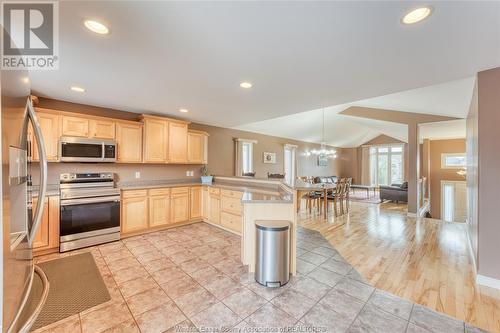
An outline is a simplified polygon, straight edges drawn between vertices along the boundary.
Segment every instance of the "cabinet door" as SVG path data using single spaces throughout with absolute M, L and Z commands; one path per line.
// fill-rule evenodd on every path
M 203 218 L 205 221 L 209 221 L 210 219 L 210 197 L 208 189 L 206 186 L 204 186 L 202 192 L 203 208 L 202 210 Z
M 220 224 L 220 201 L 219 197 L 211 196 L 210 197 L 210 222 L 217 224 Z
M 51 196 L 45 199 L 44 210 L 41 223 L 34 240 L 33 248 L 35 256 L 39 252 L 47 253 L 46 250 L 57 249 L 59 248 L 59 225 L 60 221 L 59 200 L 59 196 Z M 38 199 L 34 197 L 33 202 L 34 208 L 38 203 Z
M 200 219 L 202 216 L 202 190 L 200 186 L 196 186 L 198 187 L 191 187 L 190 192 L 190 219 L 193 220 Z
M 145 119 L 144 124 L 144 162 L 153 163 L 165 163 L 167 160 L 167 151 L 168 129 L 166 121 L 155 119 Z
M 188 134 L 187 130 L 188 128 L 187 124 L 183 123 L 169 122 L 168 125 L 168 131 L 169 135 L 168 142 L 168 163 L 187 163 L 187 148 Z
M 126 198 L 122 200 L 121 228 L 122 233 L 126 234 L 127 233 L 135 232 L 147 229 L 148 225 L 148 199 L 145 195 L 144 197 L 138 197 Z
M 173 223 L 184 222 L 189 220 L 189 194 L 188 193 L 184 194 L 172 194 L 171 199 L 171 222 Z
M 40 226 L 35 236 L 33 243 L 33 249 L 36 250 L 42 248 L 49 248 L 49 201 L 47 198 L 44 203 L 44 209 Z M 35 208 L 39 203 L 37 198 L 33 198 L 33 212 L 35 212 Z
M 188 132 L 188 155 L 187 160 L 188 158 L 188 163 L 199 163 L 199 164 L 203 163 L 204 157 L 204 135 L 200 133 L 194 133 Z
M 170 195 L 156 195 L 149 197 L 149 227 L 155 227 L 165 225 L 169 223 L 170 219 Z
M 109 139 L 115 139 L 115 124 L 113 121 L 101 120 L 97 120 L 91 119 L 90 122 L 90 136 L 94 138 Z
M 56 114 L 37 112 L 37 117 L 40 127 L 44 141 L 45 149 L 48 161 L 58 161 L 58 149 L 60 133 L 60 116 Z M 33 160 L 38 161 L 39 159 L 38 148 L 33 136 L 32 135 L 33 151 Z
M 117 155 L 117 161 L 124 163 L 138 163 L 142 162 L 142 125 L 138 123 L 139 124 L 127 123 L 117 123 L 116 126 Z
M 62 136 L 68 136 L 89 137 L 89 120 L 86 118 L 67 116 L 62 116 Z

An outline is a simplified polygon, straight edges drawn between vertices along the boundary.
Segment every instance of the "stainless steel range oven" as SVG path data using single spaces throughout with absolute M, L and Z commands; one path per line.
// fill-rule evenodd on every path
M 91 246 L 120 239 L 120 190 L 114 186 L 114 173 L 67 173 L 60 175 L 60 252 Z

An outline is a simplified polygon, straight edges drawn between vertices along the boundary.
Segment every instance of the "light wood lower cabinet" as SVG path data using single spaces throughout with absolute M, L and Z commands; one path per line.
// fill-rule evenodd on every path
M 212 194 L 210 194 L 210 214 L 209 221 L 212 223 L 216 224 L 220 224 L 220 197 L 216 195 Z
M 207 186 L 203 186 L 202 193 L 202 214 L 203 220 L 208 221 L 209 221 L 210 217 L 210 195 Z
M 60 214 L 59 207 L 59 196 L 51 196 L 46 198 L 44 203 L 44 211 L 39 229 L 36 234 L 33 244 L 33 251 L 34 255 L 40 255 L 52 252 L 57 252 L 59 248 L 59 218 Z M 33 198 L 33 207 L 38 206 L 38 198 Z
M 121 205 L 121 231 L 123 234 L 136 233 L 148 229 L 148 198 L 146 190 L 131 190 L 129 191 L 123 191 Z
M 222 211 L 221 214 L 221 226 L 238 233 L 241 233 L 242 225 L 242 216 L 233 214 Z
M 153 194 L 149 196 L 149 227 L 155 227 L 168 225 L 170 222 L 170 210 L 171 198 L 169 193 L 161 194 L 154 194 L 154 191 Z
M 202 190 L 201 186 L 197 186 L 195 187 L 191 187 L 190 190 L 190 219 L 191 221 L 196 220 L 198 220 L 202 218 Z
M 189 219 L 190 206 L 189 203 L 189 187 L 181 187 L 179 188 L 173 188 L 171 196 L 171 219 L 172 223 L 176 223 L 188 221 Z

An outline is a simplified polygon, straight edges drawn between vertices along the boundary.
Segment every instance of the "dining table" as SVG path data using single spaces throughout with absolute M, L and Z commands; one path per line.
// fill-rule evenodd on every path
M 328 200 L 327 196 L 328 192 L 336 188 L 336 183 L 311 183 L 307 182 L 297 179 L 293 185 L 293 188 L 296 192 L 295 198 L 297 207 L 297 211 L 300 211 L 300 205 L 301 199 L 303 195 L 312 192 L 322 192 L 323 204 L 323 215 L 326 219 L 328 215 Z

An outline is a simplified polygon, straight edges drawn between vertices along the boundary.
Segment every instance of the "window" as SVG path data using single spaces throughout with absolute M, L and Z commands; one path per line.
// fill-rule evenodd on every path
M 466 166 L 466 157 L 465 153 L 445 153 L 441 154 L 441 168 L 444 169 L 460 169 Z
M 298 146 L 286 144 L 284 148 L 284 172 L 286 184 L 287 183 L 291 185 L 296 177 L 296 147 Z
M 236 150 L 235 157 L 235 176 L 241 176 L 255 173 L 253 166 L 253 153 L 254 149 L 253 145 L 258 141 L 246 139 L 234 138 Z
M 242 172 L 244 173 L 248 173 L 253 172 L 253 144 L 249 142 L 246 142 L 242 143 Z
M 387 185 L 396 183 L 399 184 L 403 182 L 404 178 L 403 169 L 404 171 L 404 161 L 403 156 L 404 152 L 403 145 L 394 145 L 390 146 L 376 146 L 370 147 L 370 182 L 372 186 Z

